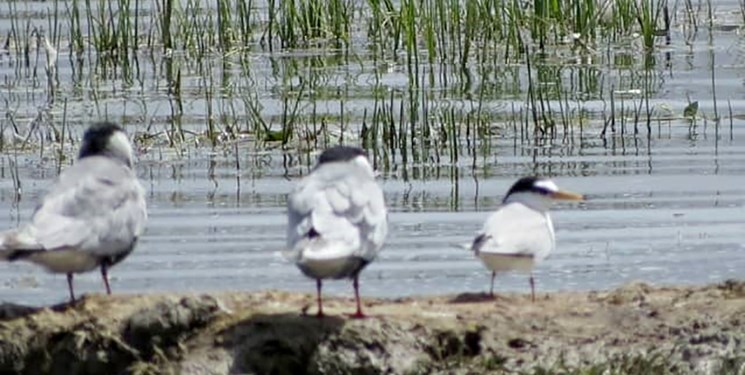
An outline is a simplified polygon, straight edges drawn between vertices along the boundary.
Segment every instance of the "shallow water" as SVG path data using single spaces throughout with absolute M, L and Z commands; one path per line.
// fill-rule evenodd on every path
M 375 160 L 390 211 L 390 231 L 383 253 L 362 273 L 362 295 L 387 297 L 486 291 L 490 274 L 460 244 L 469 242 L 512 183 L 523 174 L 552 175 L 560 186 L 588 195 L 586 203 L 558 204 L 553 212 L 558 244 L 556 252 L 535 270 L 538 291 L 605 289 L 636 279 L 656 284 L 698 284 L 742 277 L 745 266 L 745 158 L 742 86 L 745 65 L 741 38 L 736 31 L 714 30 L 712 43 L 705 28 L 688 46 L 680 29 L 673 32 L 672 44 L 655 54 L 650 101 L 658 120 L 634 134 L 632 125 L 601 138 L 602 115 L 607 112 L 608 91 L 612 85 L 629 106 L 639 103 L 640 96 L 623 91 L 643 89 L 638 70 L 643 63 L 632 46 L 614 48 L 612 53 L 628 57 L 632 62 L 616 66 L 602 54 L 591 64 L 546 63 L 547 68 L 559 66 L 566 90 L 579 90 L 588 120 L 582 128 L 536 147 L 510 124 L 493 123 L 488 142 L 479 141 L 475 153 L 470 139 L 460 139 L 457 160 L 449 156 L 449 149 L 419 149 L 428 155 L 401 154 L 401 149 L 382 149 Z M 147 231 L 133 254 L 109 273 L 115 293 L 207 291 L 276 289 L 312 292 L 315 285 L 279 255 L 284 245 L 286 194 L 311 165 L 317 152 L 308 155 L 295 146 L 284 152 L 271 143 L 258 146 L 249 136 L 238 143 L 238 158 L 232 148 L 182 147 L 183 155 L 160 144 L 140 146 L 138 173 L 148 193 L 150 219 Z M 162 65 L 143 59 L 140 85 L 123 84 L 120 77 L 75 77 L 63 42 L 59 60 L 59 92 L 51 109 L 41 109 L 47 101 L 42 81 L 17 70 L 19 62 L 6 53 L 0 60 L 0 88 L 6 100 L 6 117 L 0 120 L 7 138 L 12 119 L 23 128 L 41 111 L 56 126 L 62 121 L 63 99 L 67 99 L 65 117 L 75 138 L 90 120 L 104 113 L 116 121 L 125 120 L 130 133 L 163 132 L 171 127 L 175 99 L 166 92 Z M 314 71 L 325 78 L 316 90 L 343 93 L 349 131 L 346 142 L 356 143 L 363 115 L 379 102 L 370 97 L 371 88 L 400 94 L 408 85 L 404 66 L 390 60 L 383 69 L 367 61 L 344 61 L 319 50 L 272 54 L 252 52 L 250 85 L 235 64 L 224 74 L 213 61 L 215 88 L 227 80 L 237 92 L 214 100 L 219 114 L 237 113 L 238 122 L 245 120 L 240 90 L 254 90 L 263 107 L 261 116 L 276 125 L 283 112 L 284 77 L 275 73 L 297 62 L 304 69 L 312 57 L 329 57 L 329 65 Z M 58 173 L 56 160 L 31 147 L 17 154 L 6 151 L 0 163 L 0 228 L 11 228 L 28 219 L 37 201 Z M 497 116 L 524 108 L 527 85 L 523 66 L 504 66 L 493 77 L 481 75 L 474 66 L 474 86 L 459 91 L 437 85 L 431 88 L 430 106 L 469 108 L 480 84 L 498 85 L 484 99 L 484 108 Z M 0 263 L 0 300 L 21 303 L 48 304 L 67 300 L 65 276 L 49 274 L 27 263 Z M 201 73 L 184 64 L 182 127 L 188 131 L 204 132 L 207 105 Z M 497 291 L 529 291 L 527 275 L 506 273 L 497 278 Z M 717 22 L 742 26 L 737 2 L 717 2 Z M 96 272 L 75 276 L 77 293 L 103 292 L 100 276 Z M 314 102 L 319 113 L 340 113 L 341 102 L 332 95 L 319 95 Z M 331 281 L 325 284 L 327 292 L 351 297 L 351 282 Z M 699 118 L 693 124 L 679 115 L 690 100 L 699 100 Z M 582 74 L 595 74 L 605 88 L 576 87 Z M 19 2 L 36 10 L 31 20 L 47 25 L 42 11 L 47 3 Z M 16 194 L 12 178 L 13 163 L 17 164 L 22 193 Z M 11 25 L 0 9 L 0 33 L 6 35 Z M 715 107 L 722 120 L 718 127 L 712 120 Z
M 656 140 L 651 154 L 638 155 L 633 152 L 610 154 L 605 147 L 588 147 L 566 154 L 560 160 L 550 157 L 527 158 L 504 150 L 472 172 L 471 167 L 446 168 L 439 177 L 405 181 L 398 172 L 380 176 L 390 210 L 390 235 L 380 257 L 361 275 L 364 295 L 391 297 L 411 295 L 485 291 L 490 275 L 470 253 L 455 246 L 468 241 L 516 177 L 549 168 L 560 186 L 587 194 L 586 203 L 557 205 L 553 214 L 558 243 L 557 251 L 535 271 L 539 291 L 606 289 L 634 279 L 657 284 L 698 284 L 740 277 L 745 268 L 743 218 L 745 214 L 745 149 L 733 141 L 720 144 L 715 155 L 713 141 L 673 139 Z M 143 156 L 137 170 L 147 189 L 151 217 L 146 234 L 132 256 L 111 271 L 112 287 L 119 293 L 280 289 L 312 292 L 314 284 L 278 254 L 284 244 L 285 202 L 287 192 L 305 167 L 283 168 L 280 152 L 261 156 L 268 165 L 261 174 L 236 169 L 233 159 L 195 155 L 173 167 Z M 0 291 L 2 300 L 33 303 L 54 303 L 67 299 L 64 276 L 47 274 L 29 264 L 0 264 L 5 280 Z M 0 222 L 6 228 L 29 217 L 36 201 L 56 171 L 32 165 L 22 170 L 23 196 L 17 206 L 13 206 L 10 181 L 4 178 L 0 189 L 1 205 L 7 213 Z M 528 291 L 527 275 L 505 274 L 496 279 L 499 291 Z M 103 291 L 98 273 L 76 276 L 76 289 L 82 293 Z M 341 295 L 352 295 L 349 281 L 326 282 L 327 291 Z M 456 181 L 450 178 L 452 172 L 459 173 Z M 249 165 L 251 157 L 246 155 L 244 165 Z

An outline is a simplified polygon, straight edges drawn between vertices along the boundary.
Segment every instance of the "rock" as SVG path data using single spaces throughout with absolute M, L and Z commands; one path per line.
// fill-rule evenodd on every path
M 334 317 L 319 319 L 294 313 L 282 313 L 278 314 L 257 314 L 230 327 L 221 334 L 223 338 L 219 346 L 226 348 L 233 352 L 233 361 L 230 373 L 269 374 L 299 374 L 306 373 L 315 354 L 319 349 L 319 345 L 331 335 L 340 330 L 343 323 L 342 319 Z
M 156 350 L 161 350 L 175 348 L 186 337 L 207 324 L 215 317 L 220 308 L 217 300 L 210 296 L 193 297 L 189 296 L 176 300 L 170 299 L 162 301 L 151 307 L 147 307 L 138 311 L 129 318 L 124 333 L 125 340 L 143 354 L 145 358 L 152 358 Z
M 19 305 L 5 302 L 0 305 L 0 321 L 9 320 L 28 315 L 35 312 L 39 310 L 38 308 L 29 306 Z
M 24 341 L 24 337 L 27 332 L 17 335 L 13 335 L 4 330 L 0 336 L 0 373 L 7 374 L 19 373 L 26 374 L 85 374 L 118 373 L 122 371 L 137 358 L 137 353 L 121 341 L 116 333 L 109 332 L 109 327 L 100 326 L 90 322 L 85 322 L 59 330 L 53 328 L 47 331 L 43 325 Z

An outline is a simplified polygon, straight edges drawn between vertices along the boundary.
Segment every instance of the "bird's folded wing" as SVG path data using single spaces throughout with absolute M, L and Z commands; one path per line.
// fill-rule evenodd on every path
M 472 245 L 472 249 L 477 252 L 522 256 L 529 256 L 548 251 L 553 247 L 553 241 L 546 216 L 522 205 L 506 205 L 490 216 L 479 236 L 477 236 Z
M 288 201 L 288 258 L 297 260 L 299 256 L 325 258 L 348 256 L 359 256 L 366 260 L 372 260 L 382 245 L 387 232 L 387 215 L 382 191 L 374 180 L 350 170 L 345 172 L 343 169 L 334 174 L 320 174 L 304 180 L 291 195 Z M 312 247 L 311 242 L 316 242 Z
M 25 237 L 32 238 L 45 250 L 66 249 L 76 249 L 103 256 L 116 254 L 129 247 L 142 232 L 147 218 L 143 189 L 128 169 L 102 158 L 92 158 L 100 164 L 90 166 L 86 158 L 64 171 L 59 182 L 45 198 L 34 214 L 31 223 L 22 229 Z M 95 173 L 91 173 L 93 169 L 98 169 Z

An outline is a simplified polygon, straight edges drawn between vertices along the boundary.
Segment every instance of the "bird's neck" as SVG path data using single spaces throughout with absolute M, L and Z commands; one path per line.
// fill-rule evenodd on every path
M 514 203 L 520 203 L 533 209 L 542 212 L 547 212 L 553 204 L 552 200 L 548 197 L 533 193 L 513 193 L 506 198 L 503 203 L 505 204 Z

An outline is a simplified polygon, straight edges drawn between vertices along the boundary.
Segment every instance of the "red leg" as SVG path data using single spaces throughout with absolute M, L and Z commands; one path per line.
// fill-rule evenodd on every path
M 489 295 L 490 297 L 494 297 L 494 291 L 493 293 L 494 286 L 494 282 L 496 274 L 495 270 L 494 272 L 493 270 L 491 277 L 491 285 Z
M 316 315 L 317 318 L 321 318 L 324 316 L 322 306 L 322 298 L 321 294 L 322 288 L 322 283 L 321 279 L 316 279 L 317 295 L 317 299 L 318 311 Z
M 101 274 L 105 285 L 106 291 L 108 295 L 111 295 L 111 291 L 108 279 L 107 268 L 106 264 L 105 263 L 101 265 Z
M 533 274 L 531 273 L 529 280 L 531 288 L 531 298 L 532 302 L 535 302 L 535 286 Z
M 75 302 L 75 297 L 73 289 L 73 274 L 71 273 L 67 273 L 67 278 L 68 286 L 71 302 Z
M 364 313 L 362 311 L 361 303 L 359 293 L 359 283 L 358 279 L 359 275 L 355 275 L 353 279 L 353 286 L 355 294 L 356 306 L 356 311 L 355 313 L 350 315 L 350 317 L 355 318 L 364 318 L 366 317 Z

